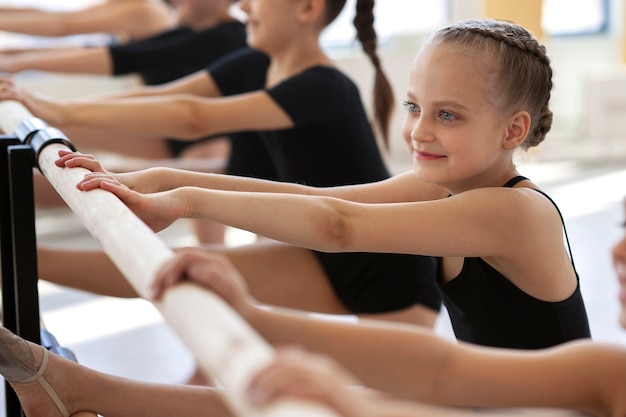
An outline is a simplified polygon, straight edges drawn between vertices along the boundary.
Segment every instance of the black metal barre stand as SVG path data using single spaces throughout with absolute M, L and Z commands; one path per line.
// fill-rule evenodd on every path
M 2 296 L 2 325 L 27 340 L 40 344 L 46 348 L 72 360 L 76 360 L 72 352 L 60 346 L 52 334 L 40 328 L 39 297 L 37 283 L 38 279 L 36 242 L 33 170 L 37 165 L 37 157 L 45 145 L 52 143 L 62 143 L 74 150 L 72 143 L 57 129 L 49 127 L 42 120 L 32 117 L 21 122 L 12 135 L 0 135 L 0 273 Z M 16 395 L 9 385 L 5 381 L 6 417 L 23 417 L 23 411 Z

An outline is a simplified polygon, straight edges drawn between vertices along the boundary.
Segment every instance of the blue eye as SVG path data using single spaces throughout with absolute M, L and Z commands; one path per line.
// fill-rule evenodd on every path
M 407 101 L 404 101 L 402 104 L 406 111 L 411 112 L 418 112 L 420 111 L 419 107 L 415 104 Z
M 445 111 L 442 111 L 440 114 L 441 119 L 445 121 L 453 121 L 457 118 L 453 114 Z

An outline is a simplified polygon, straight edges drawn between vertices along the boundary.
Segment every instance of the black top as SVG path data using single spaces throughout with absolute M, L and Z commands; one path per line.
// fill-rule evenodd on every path
M 438 282 L 444 304 L 448 311 L 455 334 L 457 339 L 476 344 L 499 347 L 527 349 L 544 348 L 575 339 L 591 337 L 587 315 L 579 284 L 571 296 L 561 302 L 548 302 L 537 299 L 525 293 L 482 259 L 478 258 L 465 258 L 462 270 L 458 276 L 446 283 Z M 505 185 L 510 188 L 525 177 L 516 177 Z M 535 190 L 547 197 L 555 206 L 563 222 L 560 211 L 552 199 L 539 190 Z M 574 264 L 572 259 L 572 266 L 576 272 Z M 565 224 L 563 225 L 566 238 Z
M 259 139 L 250 135 L 238 141 L 239 135 L 233 135 L 233 159 L 238 158 L 238 152 L 246 152 L 256 147 L 255 155 L 248 154 L 248 162 L 262 164 L 264 169 L 273 169 L 272 173 L 258 173 L 261 177 L 277 180 L 304 183 L 314 186 L 331 186 L 378 181 L 389 177 L 389 173 L 383 160 L 356 85 L 345 75 L 334 67 L 318 66 L 307 69 L 269 89 L 265 89 L 266 75 L 270 59 L 261 52 L 247 48 L 232 53 L 207 68 L 221 92 L 225 96 L 260 90 L 265 90 L 290 117 L 295 124 L 295 128 L 258 132 Z
M 347 77 L 335 68 L 323 66 L 309 68 L 269 89 L 265 88 L 269 57 L 255 50 L 238 50 L 211 66 L 207 69 L 224 96 L 263 90 L 288 114 L 294 124 L 294 128 L 272 131 L 235 133 L 231 135 L 231 159 L 227 170 L 229 174 L 252 176 L 279 181 L 304 183 L 319 187 L 378 181 L 389 177 L 356 85 Z M 441 302 L 434 277 L 435 263 L 434 258 L 414 255 L 370 253 L 324 253 L 314 251 L 335 293 L 344 306 L 353 314 L 372 314 L 401 310 L 419 303 L 438 312 Z
M 181 78 L 194 72 L 199 71 L 218 58 L 236 49 L 246 46 L 245 24 L 235 21 L 221 24 L 215 27 L 198 32 L 186 27 L 179 27 L 149 38 L 121 45 L 108 46 L 113 64 L 113 74 L 118 75 L 134 73 L 139 73 L 145 84 L 152 85 L 161 84 Z

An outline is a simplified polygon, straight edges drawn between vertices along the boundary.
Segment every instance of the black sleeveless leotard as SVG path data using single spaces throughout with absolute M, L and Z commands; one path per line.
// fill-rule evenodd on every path
M 537 299 L 525 293 L 482 259 L 478 258 L 465 258 L 462 270 L 458 276 L 446 283 L 438 281 L 443 303 L 448 311 L 456 338 L 463 341 L 482 345 L 511 348 L 531 349 L 548 347 L 572 340 L 591 337 L 588 319 L 579 284 L 572 295 L 563 301 L 555 302 L 548 302 Z M 542 191 L 535 190 L 548 198 L 555 206 L 561 217 L 567 244 L 571 256 L 571 251 L 562 215 L 553 200 Z M 527 178 L 519 176 L 509 181 L 504 187 L 510 187 Z M 572 257 L 572 267 L 578 276 Z

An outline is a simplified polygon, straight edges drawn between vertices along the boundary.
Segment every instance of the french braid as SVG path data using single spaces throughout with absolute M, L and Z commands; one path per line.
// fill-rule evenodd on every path
M 515 111 L 521 109 L 528 111 L 531 117 L 531 127 L 527 138 L 521 146 L 523 150 L 539 145 L 551 128 L 553 115 L 549 107 L 549 103 L 552 87 L 552 68 L 544 46 L 535 39 L 532 34 L 521 26 L 510 22 L 490 19 L 484 20 L 468 20 L 442 29 L 431 38 L 430 44 L 449 43 L 482 50 L 491 55 L 499 71 L 496 96 L 503 109 Z

